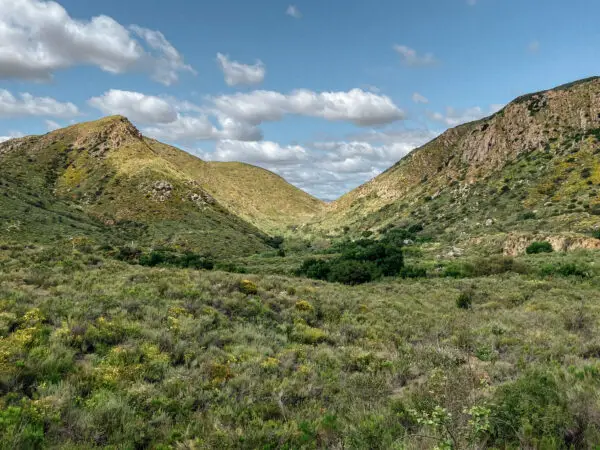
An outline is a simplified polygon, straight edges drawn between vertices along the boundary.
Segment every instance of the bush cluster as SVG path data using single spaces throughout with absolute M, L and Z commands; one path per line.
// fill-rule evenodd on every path
M 118 250 L 117 259 L 134 264 L 138 264 L 142 266 L 150 267 L 163 266 L 184 268 L 212 270 L 214 267 L 214 261 L 210 258 L 200 254 L 191 252 L 178 253 L 178 252 L 166 249 L 160 249 L 147 252 L 131 247 L 123 247 Z
M 526 249 L 526 253 L 529 254 L 549 253 L 553 252 L 553 248 L 551 244 L 549 242 L 545 241 L 538 241 L 531 243 Z
M 529 271 L 528 267 L 512 258 L 499 255 L 495 255 L 488 257 L 484 257 L 478 258 L 470 262 L 468 261 L 453 262 L 447 265 L 444 269 L 443 275 L 446 277 L 457 278 L 469 278 L 496 275 L 507 273 L 518 273 L 523 274 Z
M 298 274 L 311 278 L 353 285 L 360 284 L 379 279 L 385 276 L 396 276 L 400 274 L 404 266 L 404 261 L 402 251 L 402 244 L 392 236 L 380 240 L 364 239 L 353 241 L 347 241 L 337 246 L 340 256 L 330 260 L 322 260 L 314 258 L 307 259 L 298 270 Z

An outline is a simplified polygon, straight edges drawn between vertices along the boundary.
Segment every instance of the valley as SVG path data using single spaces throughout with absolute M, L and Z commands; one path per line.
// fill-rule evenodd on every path
M 0 448 L 315 449 L 593 448 L 600 439 L 600 191 L 600 77 L 517 98 L 492 116 L 453 128 L 409 154 L 380 175 L 328 205 L 266 170 L 245 163 L 204 161 L 184 151 L 145 136 L 124 116 L 115 116 L 0 143 Z

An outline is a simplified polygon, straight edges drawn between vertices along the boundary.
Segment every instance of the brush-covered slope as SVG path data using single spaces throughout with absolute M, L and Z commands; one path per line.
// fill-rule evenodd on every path
M 255 227 L 229 211 L 202 188 L 199 183 L 168 160 L 161 157 L 152 149 L 133 125 L 125 117 L 113 116 L 93 122 L 79 124 L 43 135 L 11 140 L 0 145 L 0 219 L 2 223 L 2 239 L 7 240 L 29 239 L 44 242 L 59 238 L 84 236 L 102 240 L 131 240 L 140 245 L 168 245 L 218 255 L 246 254 L 266 250 L 267 236 Z
M 398 225 L 421 223 L 427 231 L 452 237 L 477 235 L 509 231 L 588 231 L 600 224 L 600 78 L 596 77 L 518 98 L 493 116 L 449 130 L 431 142 L 412 152 L 384 173 L 334 202 L 320 222 L 313 226 L 327 230 L 339 230 L 348 226 L 352 231 L 375 230 Z
M 231 211 L 263 230 L 271 232 L 282 230 L 285 226 L 303 223 L 323 211 L 325 203 L 286 182 L 283 178 L 267 170 L 248 164 L 236 162 L 205 162 L 190 154 L 152 139 L 145 139 L 149 146 L 160 156 L 171 163 L 188 176 L 197 181 L 201 187 Z

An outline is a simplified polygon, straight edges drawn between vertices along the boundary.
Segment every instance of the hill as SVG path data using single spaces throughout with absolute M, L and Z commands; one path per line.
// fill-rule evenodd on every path
M 322 211 L 326 204 L 288 183 L 281 177 L 267 170 L 248 164 L 237 162 L 205 162 L 190 154 L 152 139 L 146 139 L 147 143 L 158 155 L 171 163 L 187 175 L 198 182 L 200 186 L 232 212 L 265 231 L 274 232 L 282 231 L 287 226 L 303 223 Z
M 2 182 L 2 194 L 0 198 L 0 215 L 4 224 L 4 239 L 50 242 L 60 238 L 86 237 L 99 241 L 133 241 L 139 245 L 167 246 L 213 254 L 242 255 L 266 250 L 269 239 L 265 233 L 231 212 L 204 189 L 200 183 L 167 159 L 161 157 L 125 117 L 114 116 L 95 121 L 76 125 L 40 136 L 32 136 L 8 141 L 0 145 L 0 178 Z
M 493 116 L 448 130 L 437 138 L 412 152 L 385 172 L 332 203 L 314 227 L 325 230 L 378 231 L 391 227 L 412 224 L 423 225 L 426 231 L 452 239 L 510 232 L 587 232 L 598 226 L 600 210 L 600 78 L 594 77 L 549 90 L 519 97 Z

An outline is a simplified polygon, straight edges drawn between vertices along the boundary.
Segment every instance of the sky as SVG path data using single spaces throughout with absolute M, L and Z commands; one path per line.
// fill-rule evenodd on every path
M 293 184 L 322 199 L 331 200 L 376 176 L 411 151 L 453 126 L 489 115 L 520 95 L 600 74 L 600 2 L 596 0 L 293 0 L 222 0 L 216 1 L 92 0 L 0 0 L 0 141 L 29 134 L 42 134 L 57 128 L 114 114 L 124 114 L 146 135 L 174 145 L 206 160 L 243 161 L 272 170 Z

